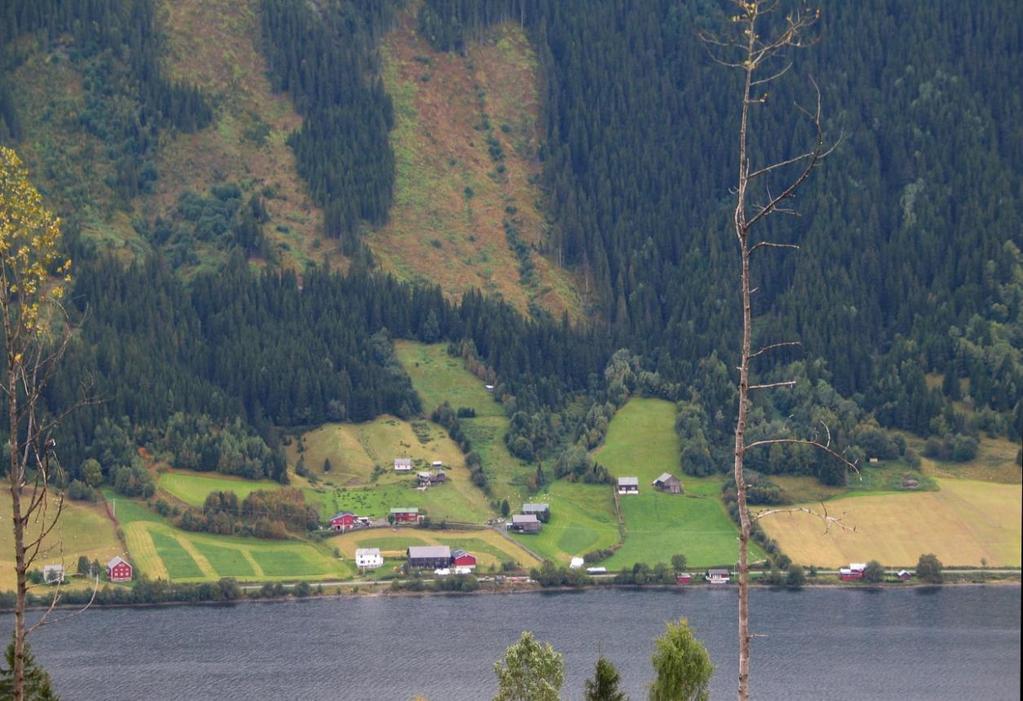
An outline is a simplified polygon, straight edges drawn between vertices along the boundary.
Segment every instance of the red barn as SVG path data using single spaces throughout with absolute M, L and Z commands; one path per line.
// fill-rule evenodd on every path
M 132 580 L 133 576 L 133 568 L 131 564 L 119 557 L 116 556 L 107 563 L 107 575 L 110 582 L 127 582 Z
M 476 557 L 464 550 L 459 549 L 452 552 L 452 566 L 457 568 L 462 567 L 472 569 L 477 565 Z
M 686 585 L 691 583 L 692 579 L 692 575 L 689 573 L 680 573 L 676 575 L 676 580 L 677 584 L 682 585 Z
M 330 520 L 330 526 L 332 530 L 339 531 L 344 531 L 355 527 L 359 523 L 356 515 L 350 512 L 341 512 L 334 515 Z

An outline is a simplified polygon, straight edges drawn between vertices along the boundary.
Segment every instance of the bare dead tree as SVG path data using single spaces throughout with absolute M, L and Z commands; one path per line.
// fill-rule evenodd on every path
M 732 0 L 739 12 L 731 17 L 732 30 L 721 34 L 701 33 L 700 37 L 712 58 L 721 65 L 740 71 L 743 80 L 741 110 L 738 138 L 738 179 L 733 224 L 739 247 L 741 269 L 740 276 L 743 328 L 739 363 L 738 402 L 734 449 L 734 476 L 739 517 L 739 653 L 738 698 L 743 701 L 749 698 L 749 664 L 751 635 L 749 625 L 749 542 L 754 522 L 769 512 L 751 516 L 747 503 L 747 487 L 744 476 L 744 458 L 750 449 L 785 443 L 810 445 L 851 467 L 856 467 L 832 448 L 829 431 L 826 440 L 782 437 L 746 442 L 750 392 L 795 386 L 795 379 L 753 385 L 750 381 L 751 361 L 774 350 L 800 345 L 798 341 L 773 343 L 754 350 L 752 346 L 752 313 L 751 260 L 754 253 L 774 249 L 799 249 L 797 244 L 755 239 L 751 234 L 755 226 L 774 214 L 798 215 L 788 204 L 815 170 L 833 152 L 835 145 L 826 144 L 822 126 L 820 89 L 811 78 L 816 99 L 814 109 L 797 108 L 813 128 L 812 143 L 802 152 L 768 164 L 753 166 L 750 155 L 751 111 L 767 101 L 768 86 L 786 74 L 792 66 L 783 59 L 791 50 L 811 45 L 815 41 L 809 34 L 821 15 L 819 10 L 800 10 L 775 19 L 774 26 L 762 34 L 765 16 L 779 12 L 779 0 L 763 2 Z M 840 521 L 823 510 L 823 515 L 801 507 L 795 507 L 822 518 L 827 527 Z

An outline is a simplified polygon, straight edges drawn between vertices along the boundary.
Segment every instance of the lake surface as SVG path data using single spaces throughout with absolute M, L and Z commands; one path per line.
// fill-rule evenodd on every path
M 591 590 L 573 593 L 446 597 L 354 598 L 227 606 L 90 610 L 61 624 L 41 628 L 31 639 L 37 657 L 49 670 L 63 699 L 410 699 L 419 693 L 432 701 L 489 700 L 496 687 L 493 664 L 524 629 L 529 629 L 564 653 L 566 665 L 565 699 L 578 699 L 600 651 L 617 665 L 632 701 L 645 698 L 653 641 L 669 619 L 686 616 L 718 667 L 712 683 L 712 698 L 734 698 L 736 673 L 736 590 L 700 588 L 685 590 Z M 751 676 L 754 699 L 1019 699 L 1021 590 L 1019 586 L 884 590 L 814 589 L 799 592 L 754 590 L 751 605 L 755 632 L 767 636 L 754 639 Z M 6 636 L 12 617 L 0 619 Z

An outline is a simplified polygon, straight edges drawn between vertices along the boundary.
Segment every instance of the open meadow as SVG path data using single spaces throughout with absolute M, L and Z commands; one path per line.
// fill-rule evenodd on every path
M 674 430 L 675 408 L 671 402 L 647 398 L 633 398 L 616 413 L 609 427 L 604 444 L 594 452 L 594 459 L 607 467 L 613 476 L 638 476 L 640 491 L 639 495 L 622 495 L 620 501 L 626 532 L 623 546 L 608 560 L 600 564 L 612 569 L 630 566 L 637 562 L 668 563 L 673 554 L 683 553 L 693 567 L 734 564 L 738 555 L 737 529 L 728 515 L 720 496 L 723 477 L 695 478 L 682 473 L 679 466 L 680 442 Z M 680 478 L 684 486 L 684 495 L 675 495 L 657 491 L 650 483 L 663 472 L 669 472 Z M 750 552 L 752 561 L 761 560 L 765 554 L 753 543 Z
M 260 490 L 273 490 L 281 487 L 280 483 L 268 480 L 249 480 L 239 477 L 228 476 L 217 473 L 207 473 L 178 470 L 165 470 L 158 473 L 157 484 L 158 488 L 190 506 L 201 507 L 209 494 L 215 491 L 234 492 L 240 501 L 253 492 Z

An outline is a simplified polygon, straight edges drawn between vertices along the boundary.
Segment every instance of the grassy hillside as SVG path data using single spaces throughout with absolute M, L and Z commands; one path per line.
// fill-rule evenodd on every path
M 577 317 L 582 304 L 570 276 L 538 253 L 547 237 L 539 187 L 537 60 L 521 28 L 508 23 L 489 31 L 463 55 L 436 52 L 415 31 L 416 3 L 412 3 L 383 43 L 383 80 L 395 104 L 396 125 L 390 137 L 396 158 L 395 201 L 388 224 L 365 238 L 382 267 L 405 279 L 417 279 L 436 283 L 455 296 L 471 286 L 500 295 L 524 312 L 532 301 L 558 315 L 564 310 Z
M 35 568 L 41 570 L 44 565 L 63 563 L 68 573 L 74 573 L 78 558 L 83 555 L 91 560 L 95 559 L 105 564 L 111 557 L 122 553 L 123 549 L 116 536 L 114 525 L 106 515 L 102 505 L 66 501 L 56 529 L 46 539 L 39 554 Z M 9 591 L 14 589 L 17 583 L 14 574 L 14 544 L 11 526 L 11 507 L 8 483 L 2 485 L 8 497 L 0 500 L 0 522 L 4 523 L 0 531 L 0 590 Z M 39 525 L 31 529 L 38 535 Z M 51 502 L 51 507 L 55 507 L 55 502 Z
M 166 66 L 170 78 L 193 82 L 210 95 L 217 108 L 213 125 L 194 134 L 174 135 L 161 148 L 158 162 L 159 176 L 154 195 L 143 204 L 150 215 L 167 211 L 174 206 L 180 193 L 188 189 L 203 194 L 213 185 L 229 181 L 239 184 L 247 195 L 253 192 L 273 192 L 265 201 L 272 221 L 263 229 L 281 250 L 283 261 L 301 268 L 306 262 L 342 261 L 336 241 L 322 237 L 322 215 L 307 196 L 305 185 L 297 175 L 293 153 L 284 140 L 301 122 L 287 95 L 272 93 L 265 58 L 257 48 L 260 37 L 258 0 L 161 0 L 158 4 L 158 23 L 167 38 Z
M 674 430 L 675 409 L 673 404 L 664 400 L 635 398 L 617 412 L 610 425 L 604 445 L 595 452 L 594 458 L 609 469 L 613 476 L 638 476 L 640 481 L 640 494 L 620 497 L 620 502 L 627 535 L 620 550 L 604 564 L 610 568 L 629 566 L 638 561 L 649 563 L 668 562 L 674 553 L 684 553 L 693 567 L 703 567 L 718 564 L 728 565 L 738 560 L 737 530 L 719 497 L 723 478 L 695 478 L 682 474 L 679 468 L 679 440 Z M 683 480 L 685 495 L 671 495 L 654 490 L 650 482 L 663 472 L 671 472 Z M 754 544 L 751 548 L 751 561 L 763 559 L 763 553 Z
M 476 410 L 476 418 L 461 419 L 461 424 L 475 451 L 480 454 L 494 497 L 500 500 L 507 498 L 512 505 L 516 504 L 526 497 L 526 481 L 536 469 L 512 456 L 508 451 L 504 441 L 508 425 L 503 409 L 485 389 L 482 381 L 466 370 L 462 360 L 448 355 L 444 344 L 427 345 L 399 340 L 395 345 L 396 355 L 413 382 L 413 386 L 423 401 L 424 413 L 428 414 L 446 400 L 453 408 L 466 407 Z
M 157 480 L 158 488 L 190 506 L 201 507 L 210 493 L 216 491 L 234 492 L 241 500 L 256 490 L 272 490 L 280 487 L 279 483 L 268 480 L 251 480 L 212 473 L 197 473 L 188 471 L 169 470 L 159 473 Z

